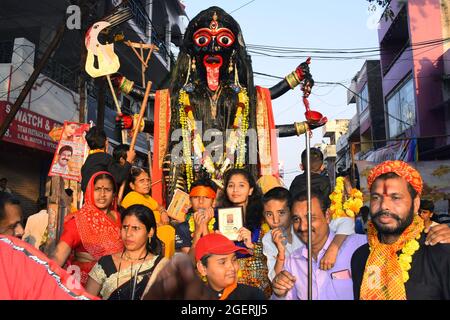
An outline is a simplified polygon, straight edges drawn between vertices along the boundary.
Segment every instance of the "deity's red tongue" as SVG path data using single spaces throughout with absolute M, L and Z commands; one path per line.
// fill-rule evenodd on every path
M 219 55 L 206 55 L 203 60 L 203 63 L 206 69 L 207 80 L 208 86 L 212 91 L 216 91 L 219 85 L 220 67 L 222 66 L 223 60 L 221 56 Z

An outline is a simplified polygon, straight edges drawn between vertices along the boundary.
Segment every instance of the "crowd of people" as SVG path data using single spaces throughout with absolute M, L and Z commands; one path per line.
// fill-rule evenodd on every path
M 40 251 L 46 228 L 36 228 L 40 220 L 45 227 L 48 217 L 42 198 L 39 213 L 29 219 L 30 227 L 23 228 L 21 203 L 3 184 L 0 196 L 0 278 L 7 285 L 0 287 L 0 299 L 107 299 L 116 300 L 161 299 L 301 300 L 308 299 L 308 257 L 312 256 L 312 298 L 319 300 L 384 299 L 450 299 L 450 227 L 433 221 L 433 203 L 422 198 L 423 182 L 419 172 L 402 161 L 386 161 L 374 167 L 368 177 L 369 206 L 356 208 L 361 212 L 359 217 L 336 215 L 330 181 L 323 173 L 323 156 L 318 149 L 311 149 L 311 172 L 312 176 L 311 211 L 312 252 L 308 253 L 308 200 L 305 174 L 298 176 L 289 189 L 275 184 L 263 192 L 252 174 L 244 169 L 231 169 L 226 172 L 222 190 L 210 179 L 195 180 L 189 191 L 190 205 L 183 208 L 186 214 L 184 223 L 171 219 L 164 206 L 152 198 L 149 175 L 144 169 L 131 166 L 136 154 L 125 146 L 119 147 L 112 156 L 107 153 L 107 139 L 102 131 L 93 126 L 86 136 L 91 151 L 82 169 L 82 184 L 84 191 L 84 202 L 79 210 L 69 210 L 56 249 L 47 257 Z M 237 232 L 237 239 L 231 240 L 219 231 L 219 208 L 242 208 L 243 225 Z M 357 191 L 349 178 L 344 180 L 343 202 Z M 119 185 L 125 181 L 128 191 L 119 206 L 118 201 Z M 305 151 L 302 155 L 302 167 L 307 170 Z

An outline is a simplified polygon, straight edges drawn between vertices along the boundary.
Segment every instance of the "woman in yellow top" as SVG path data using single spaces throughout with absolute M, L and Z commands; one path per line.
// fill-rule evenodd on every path
M 175 253 L 175 229 L 169 224 L 170 220 L 165 209 L 160 205 L 149 195 L 150 189 L 150 179 L 148 173 L 141 168 L 137 168 L 133 167 L 131 171 L 129 187 L 133 190 L 127 194 L 120 205 L 126 209 L 132 205 L 141 204 L 151 209 L 154 213 L 157 225 L 157 236 L 164 244 L 164 257 L 169 258 Z

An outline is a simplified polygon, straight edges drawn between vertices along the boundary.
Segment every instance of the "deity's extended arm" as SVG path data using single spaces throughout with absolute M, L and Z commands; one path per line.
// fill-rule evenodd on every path
M 308 128 L 312 130 L 323 125 L 325 123 L 309 123 L 305 121 L 300 122 L 295 122 L 292 124 L 277 125 L 275 126 L 278 131 L 278 137 L 285 137 L 298 136 L 305 133 L 308 129 Z M 117 121 L 122 129 L 133 129 L 137 127 L 137 115 L 133 116 L 123 114 L 117 117 Z M 153 134 L 154 126 L 154 122 L 151 120 L 143 120 L 138 131 Z
M 310 59 L 300 64 L 293 72 L 288 75 L 281 81 L 274 86 L 269 89 L 270 90 L 271 98 L 275 99 L 287 92 L 288 90 L 293 89 L 301 83 L 302 83 L 305 96 L 308 97 L 314 84 L 314 81 L 309 71 L 309 67 Z

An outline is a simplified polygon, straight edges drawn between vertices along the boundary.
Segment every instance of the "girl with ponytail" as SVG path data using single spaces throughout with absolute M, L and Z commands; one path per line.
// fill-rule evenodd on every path
M 163 247 L 161 241 L 156 237 L 157 225 L 153 211 L 144 205 L 132 205 L 122 212 L 122 223 L 121 236 L 124 246 L 124 250 L 118 253 L 102 257 L 89 274 L 89 279 L 85 290 L 94 295 L 100 295 L 103 299 L 114 300 L 136 300 L 141 298 L 145 290 L 150 287 L 159 272 L 169 260 L 163 256 Z

